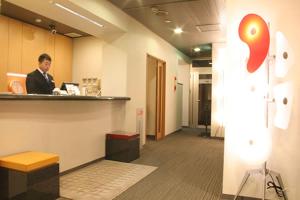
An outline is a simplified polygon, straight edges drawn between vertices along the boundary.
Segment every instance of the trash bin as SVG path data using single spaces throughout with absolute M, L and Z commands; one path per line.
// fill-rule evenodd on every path
M 106 152 L 105 157 L 107 160 L 111 160 L 125 162 L 130 162 L 138 158 L 140 153 L 139 150 L 140 139 L 139 134 L 134 133 L 118 132 L 112 132 L 114 133 L 110 133 L 106 134 Z

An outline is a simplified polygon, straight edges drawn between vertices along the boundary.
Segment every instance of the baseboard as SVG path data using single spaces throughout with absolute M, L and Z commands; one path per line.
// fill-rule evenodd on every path
M 172 132 L 165 136 L 168 136 L 177 132 L 181 131 L 183 129 L 181 128 L 178 129 Z
M 146 139 L 155 140 L 156 140 L 155 135 L 146 135 Z M 182 128 L 178 129 L 172 132 L 167 135 L 164 136 L 167 137 L 173 134 L 182 130 Z
M 175 133 L 181 131 L 182 131 L 182 127 L 173 132 L 171 133 Z
M 213 139 L 220 140 L 224 140 L 224 137 L 210 137 Z
M 155 135 L 146 135 L 146 139 L 153 140 L 155 140 Z
M 62 176 L 70 173 L 83 168 L 95 163 L 101 161 L 105 159 L 104 157 L 100 158 L 99 158 L 95 160 L 89 162 L 73 168 L 67 170 L 62 172 L 60 172 L 60 176 Z
M 233 195 L 226 194 L 222 194 L 221 199 L 222 200 L 233 200 L 235 196 Z M 260 200 L 260 198 L 248 197 L 240 196 L 236 199 L 239 200 Z

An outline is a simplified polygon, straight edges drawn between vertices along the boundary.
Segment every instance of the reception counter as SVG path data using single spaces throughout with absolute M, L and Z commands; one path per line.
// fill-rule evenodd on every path
M 124 97 L 106 96 L 76 96 L 58 95 L 40 95 L 33 94 L 23 95 L 5 94 L 0 94 L 0 100 L 78 100 L 82 101 L 83 100 L 130 100 L 130 98 L 128 97 Z
M 54 153 L 60 155 L 60 172 L 65 171 L 105 156 L 105 134 L 118 130 L 124 130 L 126 103 L 131 98 L 127 97 L 103 97 L 81 96 L 62 96 L 40 95 L 19 95 L 1 94 L 0 97 L 0 156 L 4 156 L 26 151 L 37 151 Z

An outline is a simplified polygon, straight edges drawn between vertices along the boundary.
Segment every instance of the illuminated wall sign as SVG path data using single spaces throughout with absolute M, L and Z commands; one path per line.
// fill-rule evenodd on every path
M 247 64 L 247 68 L 248 72 L 252 73 L 256 71 L 261 65 L 264 61 L 265 59 L 268 54 L 270 43 L 270 36 L 268 26 L 266 22 L 259 16 L 255 14 L 247 14 L 241 21 L 239 27 L 239 36 L 241 40 L 247 44 L 250 50 L 250 54 L 249 59 Z

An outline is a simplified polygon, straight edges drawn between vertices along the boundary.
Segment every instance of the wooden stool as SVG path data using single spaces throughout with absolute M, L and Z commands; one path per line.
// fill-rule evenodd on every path
M 46 153 L 38 152 L 26 152 L 0 158 L 0 200 L 39 200 L 37 199 L 46 200 L 53 200 L 59 197 L 59 159 L 58 155 Z

